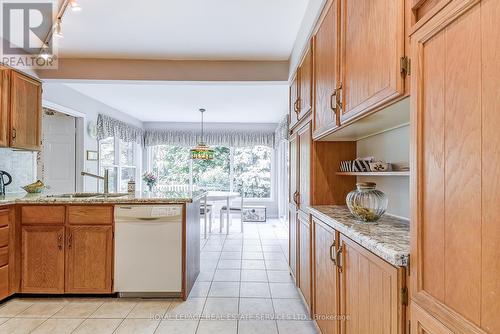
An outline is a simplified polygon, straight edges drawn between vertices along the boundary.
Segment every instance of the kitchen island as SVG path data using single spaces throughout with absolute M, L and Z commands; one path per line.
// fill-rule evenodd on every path
M 175 263 L 180 274 L 179 288 L 174 291 L 153 291 L 146 284 L 144 290 L 151 294 L 168 292 L 168 296 L 187 298 L 200 271 L 200 200 L 205 193 L 161 192 L 163 193 L 136 193 L 132 195 L 116 196 L 103 196 L 98 194 L 52 195 L 40 194 L 29 195 L 23 194 L 0 197 L 0 222 L 8 235 L 6 245 L 0 246 L 0 251 L 5 250 L 4 260 L 0 265 L 0 298 L 15 294 L 33 293 L 40 294 L 117 294 L 115 277 L 116 255 L 115 251 L 116 233 L 115 208 L 148 208 L 149 216 L 140 218 L 133 223 L 143 227 L 169 214 L 175 208 L 178 217 L 179 257 Z M 169 261 L 150 261 L 158 267 L 158 273 L 170 271 Z M 154 242 L 162 245 L 166 243 L 156 238 Z M 154 276 L 155 268 L 152 272 L 145 280 Z M 166 257 L 173 254 L 155 254 Z

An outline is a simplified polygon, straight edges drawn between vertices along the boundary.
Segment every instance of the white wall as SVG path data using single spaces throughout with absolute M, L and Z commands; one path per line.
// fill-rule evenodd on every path
M 84 146 L 84 156 L 87 150 L 98 150 L 97 140 L 93 138 L 88 134 L 87 127 L 90 121 L 96 122 L 99 113 L 105 114 L 136 126 L 141 127 L 143 126 L 142 122 L 135 118 L 123 113 L 68 87 L 63 84 L 46 82 L 43 87 L 43 100 L 74 110 L 85 115 L 84 134 L 83 138 Z M 86 177 L 84 180 L 84 191 L 97 191 L 97 180 Z M 85 161 L 85 170 L 92 173 L 97 173 L 98 164 L 94 161 Z
M 410 139 L 410 130 L 409 125 L 399 128 L 357 141 L 357 157 L 374 156 L 376 160 L 383 160 L 387 162 L 403 162 L 408 163 L 409 159 Z M 409 218 L 410 210 L 409 187 L 409 176 L 391 176 L 369 177 L 358 177 L 358 182 L 369 181 L 377 183 L 377 189 L 385 192 L 388 197 L 389 203 L 387 212 L 399 216 Z

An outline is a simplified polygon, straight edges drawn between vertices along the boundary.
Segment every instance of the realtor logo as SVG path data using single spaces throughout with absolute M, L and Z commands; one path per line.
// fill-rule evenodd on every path
M 2 42 L 1 57 L 0 61 L 6 65 L 19 68 L 39 69 L 56 68 L 56 60 L 54 44 L 52 40 L 45 40 L 51 35 L 51 31 L 53 24 L 53 6 L 52 2 L 38 2 L 34 3 L 18 2 L 2 2 L 2 11 L 1 15 L 2 19 L 1 32 Z

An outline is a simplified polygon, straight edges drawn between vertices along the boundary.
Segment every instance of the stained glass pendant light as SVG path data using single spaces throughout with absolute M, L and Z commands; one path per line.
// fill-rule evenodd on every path
M 204 139 L 204 122 L 203 115 L 206 110 L 202 108 L 199 110 L 201 114 L 201 140 L 196 147 L 190 150 L 190 155 L 192 159 L 203 160 L 212 160 L 214 157 L 214 150 L 205 144 Z

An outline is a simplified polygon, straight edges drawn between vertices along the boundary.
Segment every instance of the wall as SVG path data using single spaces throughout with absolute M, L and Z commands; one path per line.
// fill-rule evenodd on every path
M 357 142 L 357 157 L 374 156 L 376 160 L 381 160 L 389 162 L 403 162 L 408 163 L 409 159 L 410 139 L 410 130 L 409 125 L 363 139 Z M 369 181 L 377 183 L 377 188 L 388 195 L 389 204 L 387 212 L 399 216 L 408 218 L 410 214 L 409 183 L 409 176 L 382 176 L 380 177 L 358 177 L 358 182 Z
M 19 151 L 6 148 L 0 148 L 0 170 L 8 172 L 13 177 L 13 182 L 6 187 L 6 193 L 22 193 L 25 191 L 20 188 L 21 187 L 36 181 L 36 153 L 25 151 Z
M 44 82 L 43 100 L 71 109 L 80 113 L 84 116 L 83 132 L 84 132 L 82 140 L 84 148 L 83 153 L 85 156 L 87 150 L 98 150 L 98 144 L 96 139 L 89 135 L 87 128 L 90 121 L 96 122 L 98 114 L 102 113 L 139 127 L 143 126 L 142 122 L 137 119 L 130 116 L 76 91 L 63 84 L 60 83 Z M 86 177 L 84 180 L 83 191 L 97 191 L 97 180 Z M 97 173 L 98 164 L 94 161 L 85 161 L 85 171 L 92 173 Z M 63 112 L 65 110 L 57 110 Z

